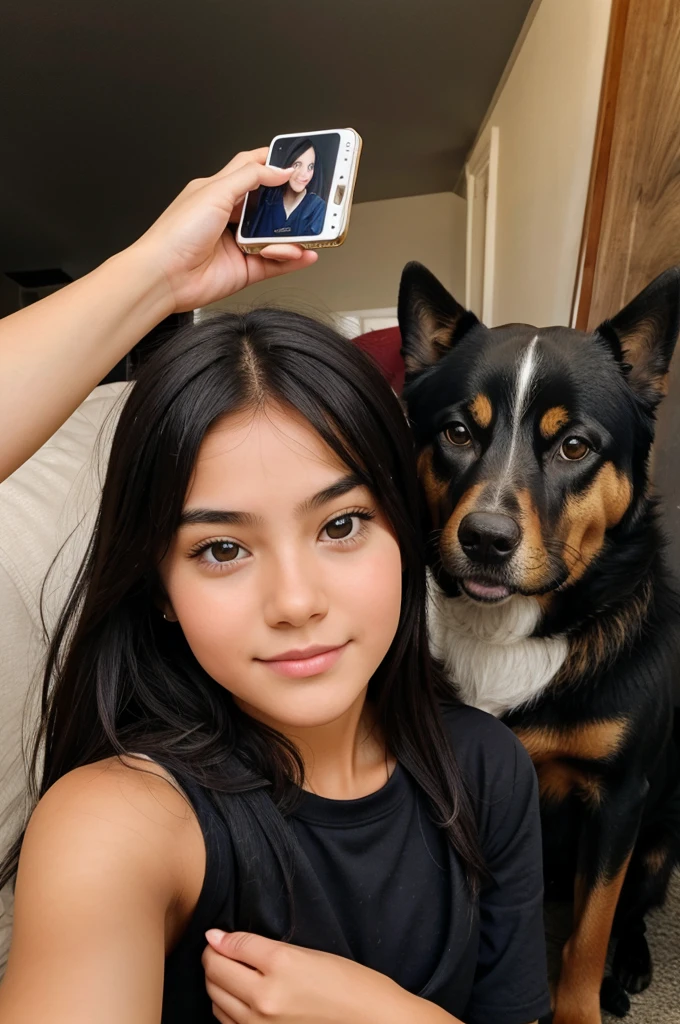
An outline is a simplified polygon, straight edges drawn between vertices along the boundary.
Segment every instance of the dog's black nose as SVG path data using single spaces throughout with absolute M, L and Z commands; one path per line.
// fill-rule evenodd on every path
M 507 515 L 498 513 L 478 512 L 466 515 L 459 525 L 458 536 L 461 546 L 470 560 L 487 565 L 500 564 L 508 560 L 520 542 L 521 536 L 520 528 L 513 518 Z

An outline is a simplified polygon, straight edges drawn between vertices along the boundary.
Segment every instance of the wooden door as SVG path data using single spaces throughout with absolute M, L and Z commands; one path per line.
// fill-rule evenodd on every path
M 591 329 L 618 310 L 666 267 L 680 263 L 680 0 L 613 0 L 611 23 L 590 189 L 583 234 L 580 289 L 575 300 L 574 325 L 582 329 Z M 661 497 L 673 568 L 680 580 L 680 344 L 671 369 L 668 395 L 661 407 L 653 463 L 653 479 Z

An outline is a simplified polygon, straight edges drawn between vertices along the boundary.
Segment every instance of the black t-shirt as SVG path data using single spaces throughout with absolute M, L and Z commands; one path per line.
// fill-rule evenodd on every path
M 466 706 L 446 710 L 445 719 L 455 756 L 472 795 L 489 878 L 475 903 L 470 902 L 460 866 L 441 830 L 431 821 L 427 800 L 407 772 L 398 764 L 385 787 L 359 800 L 333 801 L 306 792 L 290 823 L 326 897 L 353 959 L 385 974 L 410 991 L 436 1002 L 467 1024 L 528 1024 L 549 1011 L 543 926 L 541 844 L 536 779 L 530 759 L 512 732 L 491 716 Z M 182 939 L 166 961 L 163 1024 L 212 1021 L 199 961 L 208 927 L 220 927 L 219 911 L 229 879 L 224 847 L 224 826 L 209 802 L 187 787 L 206 840 L 206 874 L 199 903 Z

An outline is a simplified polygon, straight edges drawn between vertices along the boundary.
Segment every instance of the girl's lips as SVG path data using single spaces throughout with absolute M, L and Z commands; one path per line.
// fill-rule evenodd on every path
M 326 671 L 335 665 L 348 645 L 348 644 L 330 648 L 311 648 L 307 651 L 290 651 L 278 658 L 267 660 L 256 659 L 278 674 L 291 678 L 303 678 L 318 675 Z

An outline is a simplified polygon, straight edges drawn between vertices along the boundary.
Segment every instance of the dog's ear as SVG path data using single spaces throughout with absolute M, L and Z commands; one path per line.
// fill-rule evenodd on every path
M 402 352 L 407 376 L 412 376 L 431 366 L 447 353 L 456 341 L 473 326 L 479 323 L 476 316 L 458 303 L 431 272 L 418 262 L 410 262 L 405 267 L 401 278 L 398 303 L 398 316 L 402 342 Z
M 601 324 L 597 331 L 609 344 L 620 363 L 630 385 L 637 395 L 653 407 L 665 396 L 667 388 L 667 374 L 680 329 L 680 267 L 672 267 L 659 276 L 614 317 Z

